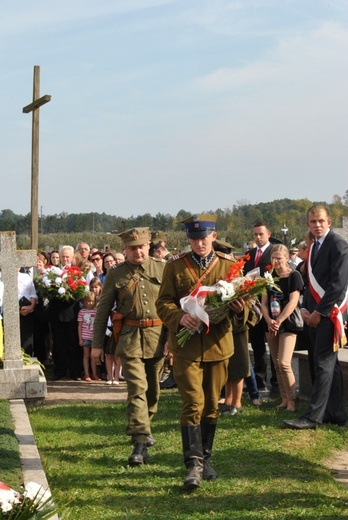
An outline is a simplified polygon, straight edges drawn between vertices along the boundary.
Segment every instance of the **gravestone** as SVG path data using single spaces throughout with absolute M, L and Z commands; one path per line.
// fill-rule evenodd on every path
M 45 377 L 41 373 L 38 365 L 23 365 L 20 341 L 20 330 L 18 296 L 18 267 L 32 266 L 36 265 L 36 251 L 16 251 L 16 234 L 12 231 L 2 231 L 0 235 L 0 263 L 1 275 L 4 286 L 3 306 L 4 352 L 3 369 L 0 368 L 0 399 L 15 399 L 44 398 L 47 394 L 47 386 Z

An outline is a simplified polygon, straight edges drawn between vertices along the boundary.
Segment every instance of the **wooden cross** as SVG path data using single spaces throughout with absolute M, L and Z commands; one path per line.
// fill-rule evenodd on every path
M 22 359 L 20 341 L 20 335 L 18 293 L 18 267 L 32 266 L 36 264 L 37 255 L 36 251 L 26 250 L 28 251 L 17 251 L 16 246 L 16 235 L 14 231 L 5 231 L 0 233 L 0 259 L 1 277 L 4 284 L 3 309 L 4 318 L 3 322 L 4 326 L 4 368 L 22 368 Z
M 32 149 L 31 172 L 31 249 L 38 249 L 38 195 L 39 173 L 39 108 L 44 104 L 51 100 L 51 95 L 46 95 L 40 98 L 40 66 L 34 66 L 33 95 L 33 102 L 22 109 L 23 113 L 28 113 L 32 112 Z

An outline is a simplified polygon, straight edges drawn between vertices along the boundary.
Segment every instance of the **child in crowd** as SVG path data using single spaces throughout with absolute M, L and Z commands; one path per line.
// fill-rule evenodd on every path
M 97 374 L 97 366 L 95 361 L 91 357 L 91 351 L 93 336 L 93 328 L 96 311 L 96 297 L 95 293 L 90 291 L 83 300 L 83 307 L 78 314 L 78 328 L 79 344 L 83 349 L 83 357 L 84 379 L 86 381 L 101 381 Z M 91 363 L 92 374 L 90 377 L 90 364 Z
M 121 378 L 121 359 L 115 356 L 116 345 L 115 342 L 111 336 L 107 337 L 106 335 L 104 346 L 105 358 L 105 362 L 107 373 L 107 384 L 119 385 L 119 382 Z M 109 320 L 109 324 L 112 328 L 111 320 Z
M 102 288 L 103 286 L 101 281 L 99 277 L 97 276 L 96 276 L 92 278 L 89 285 L 90 291 L 94 293 L 96 297 L 96 302 L 98 303 L 101 297 Z

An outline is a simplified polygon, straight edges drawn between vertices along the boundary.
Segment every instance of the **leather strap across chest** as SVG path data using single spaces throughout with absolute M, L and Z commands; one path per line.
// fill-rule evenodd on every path
M 187 257 L 185 255 L 183 259 L 188 268 L 191 275 L 195 283 L 193 289 L 194 290 L 197 286 L 201 284 L 201 283 L 208 275 L 219 261 L 219 257 L 217 255 L 215 258 L 207 269 L 202 275 L 199 279 L 195 271 L 191 265 Z

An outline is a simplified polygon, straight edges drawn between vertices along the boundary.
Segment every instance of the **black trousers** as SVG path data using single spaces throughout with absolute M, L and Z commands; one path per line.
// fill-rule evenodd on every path
M 34 350 L 33 343 L 34 319 L 34 315 L 35 314 L 31 313 L 25 316 L 20 314 L 20 333 L 21 349 L 22 347 L 27 355 L 32 355 Z
M 303 417 L 320 424 L 323 422 L 344 423 L 347 418 L 344 402 L 343 379 L 341 369 L 338 360 L 338 353 L 333 351 L 333 324 L 329 318 L 322 317 L 321 321 L 316 329 L 309 327 L 309 338 L 313 355 L 314 381 L 311 399 L 309 406 L 303 415 Z
M 54 375 L 57 377 L 63 377 L 69 373 L 69 374 L 72 379 L 76 379 L 81 377 L 82 367 L 83 349 L 79 346 L 78 339 L 78 329 L 77 320 L 65 322 L 59 321 L 51 321 L 51 328 L 53 344 L 52 347 L 52 353 L 54 365 Z
M 249 327 L 249 338 L 253 352 L 254 356 L 254 369 L 257 385 L 259 389 L 266 385 L 267 375 L 266 347 L 265 340 L 265 333 L 266 329 L 265 320 L 262 318 L 258 324 L 253 327 Z M 273 362 L 270 355 L 271 371 L 271 378 L 270 382 L 273 387 L 277 382 L 276 374 Z

